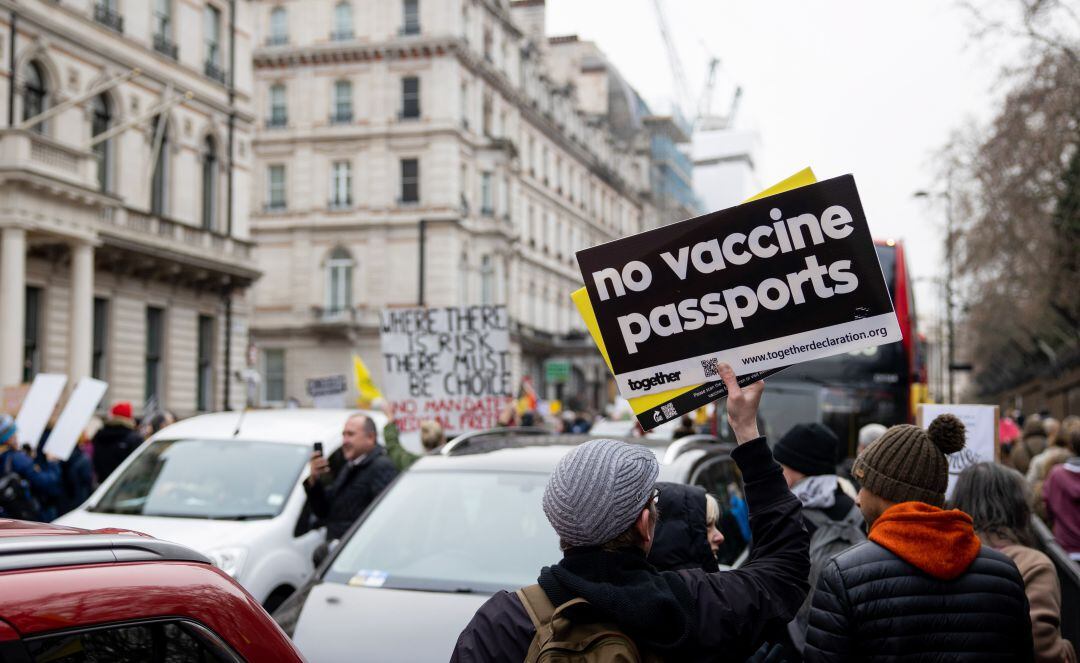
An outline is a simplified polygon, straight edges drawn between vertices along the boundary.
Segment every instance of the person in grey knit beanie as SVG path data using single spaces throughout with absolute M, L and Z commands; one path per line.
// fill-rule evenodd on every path
M 572 547 L 596 546 L 609 542 L 628 529 L 647 505 L 659 472 L 659 464 L 654 454 L 644 447 L 610 439 L 596 439 L 579 446 L 560 459 L 553 472 L 543 495 L 543 508 L 564 549 Z

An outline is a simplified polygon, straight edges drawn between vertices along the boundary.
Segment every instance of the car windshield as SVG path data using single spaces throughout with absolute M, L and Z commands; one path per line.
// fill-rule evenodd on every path
M 543 514 L 540 500 L 549 475 L 537 473 L 452 472 L 409 472 L 404 474 L 361 524 L 327 571 L 326 581 L 362 586 L 434 591 L 487 593 L 534 583 L 540 568 L 561 559 L 557 537 Z
M 138 515 L 240 520 L 274 517 L 281 511 L 308 458 L 308 447 L 303 445 L 233 440 L 209 440 L 184 439 L 155 441 L 143 450 L 119 475 L 93 510 L 97 512 Z

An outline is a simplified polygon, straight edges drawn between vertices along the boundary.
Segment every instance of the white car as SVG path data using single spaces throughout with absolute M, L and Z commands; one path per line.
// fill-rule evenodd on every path
M 313 410 L 295 409 L 216 413 L 189 418 L 163 429 L 133 452 L 80 507 L 56 520 L 58 524 L 89 529 L 114 527 L 133 530 L 190 547 L 209 557 L 271 611 L 313 574 L 312 553 L 325 537 L 322 529 L 311 530 L 303 485 L 314 442 L 321 442 L 327 458 L 340 446 L 344 422 L 356 410 Z M 382 413 L 363 412 L 374 419 L 380 434 L 387 419 Z

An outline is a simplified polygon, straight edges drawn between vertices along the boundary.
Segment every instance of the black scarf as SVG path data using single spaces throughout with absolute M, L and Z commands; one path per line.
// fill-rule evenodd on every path
M 611 621 L 642 646 L 657 652 L 671 651 L 686 644 L 694 624 L 694 602 L 684 582 L 675 572 L 658 572 L 647 560 L 643 551 L 636 548 L 626 548 L 615 551 L 603 551 L 597 547 L 568 549 L 558 565 L 543 568 L 537 581 L 555 606 L 576 598 L 585 598 L 603 621 Z

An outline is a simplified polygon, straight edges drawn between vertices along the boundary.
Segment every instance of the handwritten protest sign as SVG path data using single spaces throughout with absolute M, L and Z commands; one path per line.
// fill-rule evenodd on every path
M 680 416 L 726 396 L 726 388 L 722 382 L 715 381 L 663 392 L 651 392 L 645 395 L 628 399 L 628 404 L 644 430 L 649 430 L 664 422 Z M 611 363 L 601 335 L 587 290 L 583 287 L 572 293 L 571 297 L 596 346 L 611 371 Z M 811 168 L 806 168 L 760 192 L 746 201 L 757 200 L 812 184 L 817 180 Z M 737 376 L 737 382 L 743 386 L 783 369 L 773 370 Z
M 853 179 L 850 174 L 581 251 L 576 255 L 620 393 L 629 398 L 718 381 L 717 363 L 730 363 L 738 374 L 759 373 L 792 364 L 901 340 L 900 330 Z
M 404 445 L 416 448 L 420 421 L 436 420 L 446 431 L 456 433 L 496 427 L 499 413 L 512 399 L 508 314 L 505 306 L 469 306 L 437 308 L 385 309 L 381 315 L 381 346 L 383 358 L 383 393 L 390 402 Z
M 998 425 L 999 411 L 997 406 L 988 405 L 936 404 L 919 404 L 917 420 L 919 426 L 925 428 L 940 414 L 954 414 L 964 423 L 966 441 L 965 446 L 961 451 L 948 455 L 949 475 L 946 497 L 950 498 L 959 474 L 969 466 L 982 462 L 997 462 L 999 444 L 998 435 Z

